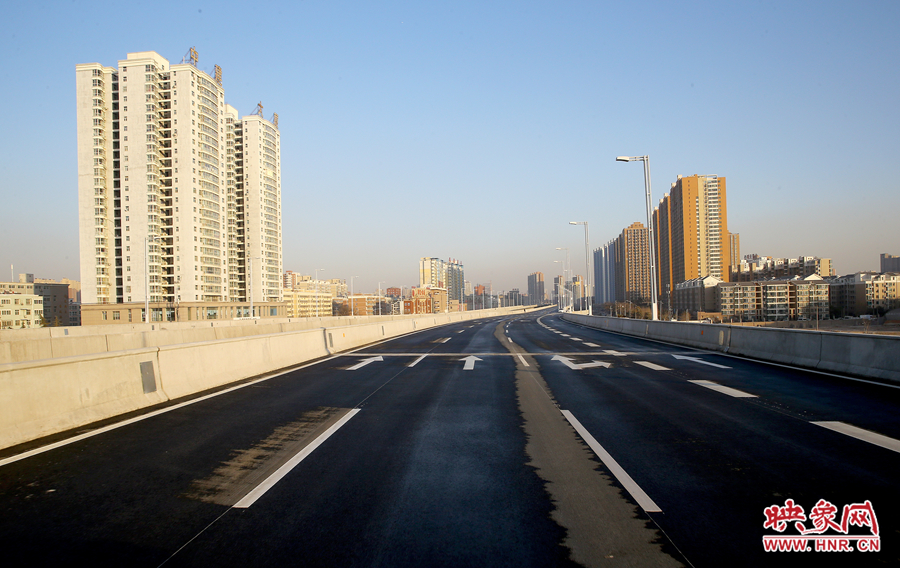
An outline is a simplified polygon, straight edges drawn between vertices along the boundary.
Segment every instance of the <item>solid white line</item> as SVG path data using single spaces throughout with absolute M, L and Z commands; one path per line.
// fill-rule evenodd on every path
M 352 409 L 337 422 L 303 449 L 235 504 L 232 508 L 247 508 L 252 505 L 273 486 L 279 481 L 298 464 L 309 455 L 341 427 L 361 410 L 357 408 Z
M 248 382 L 210 394 L 144 414 L 136 417 L 112 424 L 87 432 L 19 454 L 0 460 L 0 467 L 24 459 L 110 431 L 200 402 L 218 396 L 268 380 L 337 358 L 333 356 L 322 360 Z
M 811 423 L 849 436 L 896 452 L 900 453 L 900 440 L 892 438 L 842 422 L 834 421 L 820 421 Z
M 531 366 L 525 361 L 525 360 L 523 356 L 520 354 L 518 354 L 518 357 L 525 367 Z
M 662 511 L 655 503 L 638 485 L 616 461 L 579 422 L 569 410 L 561 410 L 563 415 L 622 485 L 645 511 L 649 513 Z
M 637 364 L 653 370 L 665 371 L 672 370 L 660 365 L 645 361 L 633 361 Z
M 409 368 L 413 367 L 427 356 L 428 355 L 421 355 L 421 356 L 408 366 Z
M 699 385 L 718 392 L 737 398 L 755 398 L 758 396 L 732 388 L 724 386 L 714 382 L 706 380 L 689 380 L 688 382 Z

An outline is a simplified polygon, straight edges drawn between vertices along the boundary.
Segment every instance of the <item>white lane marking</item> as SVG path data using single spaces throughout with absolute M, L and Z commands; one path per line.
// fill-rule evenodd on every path
M 530 366 L 521 354 L 518 354 L 518 357 L 524 366 L 526 367 Z
M 570 337 L 570 335 L 563 333 L 560 332 L 560 335 L 563 337 Z
M 596 348 L 600 347 L 599 346 L 599 345 L 592 343 L 585 342 L 585 346 Z
M 513 339 L 512 341 L 511 337 L 507 337 L 509 343 L 513 343 Z
M 573 363 L 571 359 L 568 357 L 557 355 L 550 360 L 561 362 L 569 368 L 574 370 L 578 370 L 595 367 L 602 366 L 607 368 L 611 367 L 611 363 L 598 361 L 594 360 L 588 363 L 580 364 Z
M 696 357 L 687 356 L 672 354 L 675 359 L 682 360 L 687 360 L 706 365 L 718 368 L 727 369 L 731 369 L 731 367 L 705 361 Z
M 466 330 L 460 330 L 456 333 L 462 333 Z
M 834 421 L 815 421 L 811 423 L 849 436 L 884 448 L 896 452 L 900 453 L 900 440 L 892 438 L 842 422 Z
M 349 371 L 354 371 L 359 369 L 373 362 L 377 362 L 385 360 L 380 356 L 375 356 L 377 357 L 372 357 L 365 359 L 361 361 L 355 365 L 348 368 Z
M 570 338 L 573 342 L 574 341 L 582 342 L 583 340 L 579 338 L 572 337 Z
M 568 410 L 561 410 L 562 414 L 622 485 L 645 511 L 649 513 L 662 511 L 655 503 L 638 485 L 616 461 L 594 438 Z
M 645 361 L 633 361 L 637 364 L 653 370 L 665 371 L 672 370 L 660 365 Z
M 311 443 L 304 448 L 261 483 L 235 504 L 232 508 L 247 508 L 251 506 L 298 464 L 309 455 L 354 416 L 361 410 L 357 408 L 354 408 Z
M 732 388 L 724 386 L 714 382 L 706 380 L 689 380 L 688 382 L 734 397 L 741 398 L 755 398 L 758 396 Z
M 473 370 L 475 365 L 475 361 L 483 361 L 479 358 L 474 356 L 469 356 L 458 360 L 465 361 L 463 369 L 465 371 Z
M 605 350 L 604 353 L 614 356 L 627 356 L 632 354 L 625 352 L 620 352 L 613 350 Z
M 440 340 L 437 341 L 440 343 L 444 343 L 448 342 L 451 338 L 449 336 L 448 338 L 444 338 Z
M 409 368 L 413 367 L 425 358 L 428 355 L 420 355 L 415 361 L 409 365 L 408 366 Z

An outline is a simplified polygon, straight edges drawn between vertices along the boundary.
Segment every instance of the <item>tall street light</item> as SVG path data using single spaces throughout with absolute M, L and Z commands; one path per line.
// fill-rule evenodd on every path
M 149 304 L 150 302 L 150 285 L 149 268 L 150 242 L 155 243 L 161 240 L 158 235 L 144 237 L 145 243 L 145 306 L 144 323 L 148 323 L 151 321 Z M 12 273 L 12 264 L 11 266 L 11 275 Z
M 652 320 L 658 320 L 657 295 L 657 285 L 655 263 L 655 257 L 654 234 L 652 222 L 651 187 L 649 164 L 649 155 L 632 157 L 624 156 L 617 157 L 616 161 L 626 162 L 641 161 L 644 163 L 644 170 L 646 197 L 646 204 L 649 246 L 651 277 L 651 306 Z
M 324 271 L 324 269 L 320 269 L 316 268 L 318 269 L 314 269 L 315 275 L 315 290 L 316 312 L 317 319 L 319 316 L 319 283 L 317 275 L 318 271 L 320 270 Z
M 585 295 L 588 303 L 588 315 L 592 315 L 593 294 L 592 291 L 593 289 L 592 284 L 593 276 L 591 268 L 591 263 L 589 249 L 589 236 L 588 221 L 578 222 L 573 221 L 568 224 L 573 225 L 584 225 L 585 233 L 585 253 L 586 271 L 587 287 Z
M 252 285 L 252 260 L 256 259 L 260 259 L 263 257 L 248 257 L 248 276 L 247 280 L 248 288 L 248 294 L 250 306 L 250 318 L 255 317 L 253 304 Z
M 353 279 L 359 276 L 351 276 L 351 291 L 349 301 L 350 299 L 351 312 L 351 316 L 354 316 L 353 297 Z
M 382 315 L 381 304 L 381 284 L 385 282 L 386 281 L 379 281 L 378 284 L 378 291 L 376 300 L 378 303 L 378 315 L 380 316 Z
M 566 254 L 566 260 L 564 266 L 564 287 L 566 299 L 566 310 L 569 306 L 569 292 L 568 283 L 570 276 L 571 278 L 570 271 L 571 273 L 569 258 L 569 251 L 568 247 L 556 247 L 556 250 L 565 250 Z

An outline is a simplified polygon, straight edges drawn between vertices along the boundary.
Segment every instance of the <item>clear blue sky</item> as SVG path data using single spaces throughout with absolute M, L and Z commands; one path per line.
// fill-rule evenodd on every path
M 878 269 L 878 253 L 900 253 L 900 2 L 526 2 L 331 2 L 308 1 L 269 5 L 251 2 L 23 2 L 6 11 L 0 45 L 5 135 L 0 140 L 0 279 L 7 279 L 9 267 L 41 276 L 78 278 L 74 67 L 91 61 L 113 66 L 129 52 L 153 50 L 175 63 L 196 45 L 201 69 L 223 68 L 226 100 L 247 115 L 262 101 L 266 117 L 279 113 L 282 145 L 284 269 L 342 279 L 357 274 L 356 291 L 374 290 L 379 280 L 389 286 L 416 285 L 418 257 L 459 258 L 471 282 L 493 282 L 495 291 L 525 286 L 529 272 L 558 273 L 559 246 L 571 248 L 573 269 L 584 273 L 583 229 L 566 224 L 573 219 L 589 221 L 592 247 L 607 242 L 633 221 L 645 221 L 641 164 L 615 163 L 615 155 L 650 155 L 655 203 L 679 175 L 714 174 L 727 177 L 729 229 L 741 234 L 742 254 L 832 257 L 839 273 Z

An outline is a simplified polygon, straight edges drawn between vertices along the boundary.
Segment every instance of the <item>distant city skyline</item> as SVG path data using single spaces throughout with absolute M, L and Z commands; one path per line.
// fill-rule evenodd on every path
M 881 253 L 899 255 L 900 164 L 896 160 L 900 113 L 895 101 L 900 83 L 892 61 L 900 46 L 894 23 L 900 19 L 900 3 L 883 1 L 860 7 L 836 2 L 820 3 L 814 19 L 803 4 L 738 5 L 650 2 L 640 5 L 484 3 L 278 3 L 254 10 L 267 24 L 242 30 L 242 42 L 225 33 L 241 3 L 191 7 L 165 1 L 153 7 L 168 14 L 166 27 L 153 24 L 139 4 L 91 10 L 76 3 L 25 3 L 6 15 L 9 33 L 0 38 L 6 81 L 19 87 L 0 93 L 7 115 L 3 151 L 0 264 L 41 277 L 79 279 L 74 65 L 86 62 L 115 62 L 129 52 L 153 50 L 175 64 L 194 46 L 199 53 L 198 68 L 209 74 L 220 65 L 227 100 L 243 117 L 260 103 L 281 115 L 283 269 L 355 281 L 357 289 L 374 290 L 380 280 L 404 287 L 417 283 L 416 260 L 424 256 L 464 259 L 467 280 L 493 284 L 494 292 L 526 287 L 528 273 L 556 274 L 557 247 L 569 247 L 573 273 L 584 274 L 583 232 L 569 221 L 589 221 L 594 248 L 645 217 L 641 169 L 614 163 L 617 155 L 649 155 L 655 205 L 678 176 L 721 174 L 729 179 L 729 229 L 741 235 L 741 253 L 790 258 L 803 254 L 832 259 L 837 274 L 879 269 Z M 717 31 L 713 50 L 709 34 L 671 35 L 702 23 Z

